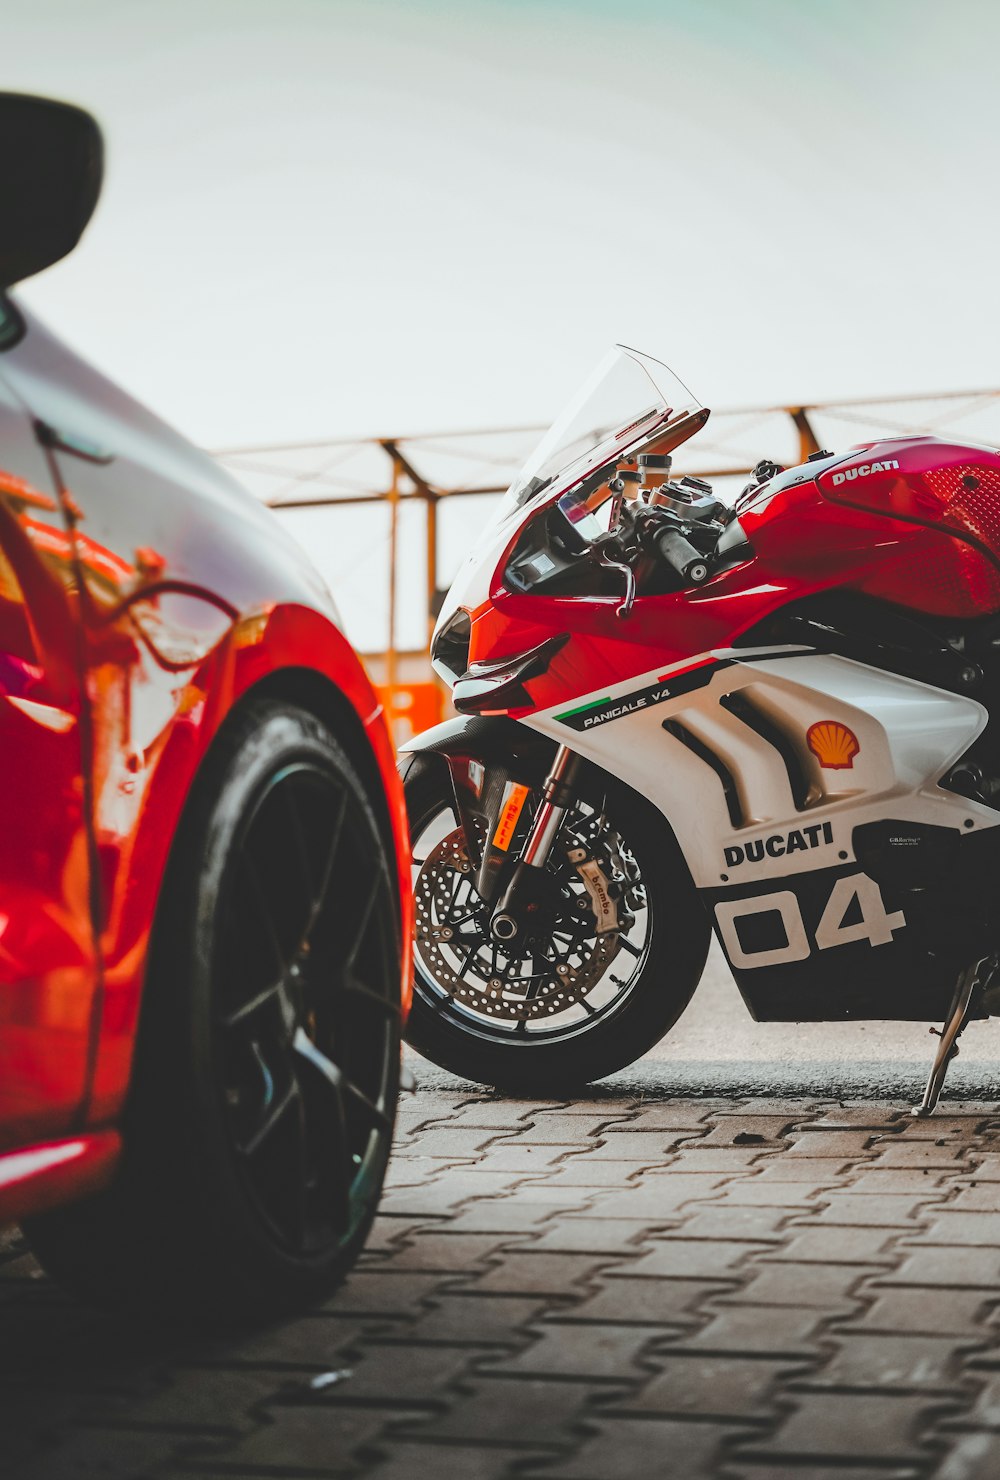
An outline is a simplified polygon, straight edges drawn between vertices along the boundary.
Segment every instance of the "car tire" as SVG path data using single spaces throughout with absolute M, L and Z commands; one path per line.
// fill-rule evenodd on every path
M 56 1281 L 78 1294 L 116 1308 L 202 1325 L 252 1321 L 319 1300 L 335 1287 L 359 1253 L 375 1213 L 389 1154 L 399 1080 L 400 950 L 398 906 L 386 844 L 364 785 L 333 733 L 313 714 L 284 702 L 250 700 L 223 725 L 193 787 L 171 851 L 153 933 L 118 1177 L 107 1192 L 28 1221 L 25 1232 L 40 1262 Z

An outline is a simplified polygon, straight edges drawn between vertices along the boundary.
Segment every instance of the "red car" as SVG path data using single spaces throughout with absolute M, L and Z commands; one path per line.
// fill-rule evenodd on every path
M 107 1303 L 199 1316 L 261 1313 L 325 1293 L 357 1254 L 374 1213 L 389 1152 L 398 1085 L 400 1024 L 409 994 L 409 848 L 401 794 L 382 710 L 318 576 L 275 519 L 206 458 L 62 345 L 5 291 L 70 252 L 95 207 L 101 181 L 102 135 L 87 113 L 39 98 L 0 95 L 0 757 L 0 1223 L 20 1221 L 40 1261 L 62 1284 Z

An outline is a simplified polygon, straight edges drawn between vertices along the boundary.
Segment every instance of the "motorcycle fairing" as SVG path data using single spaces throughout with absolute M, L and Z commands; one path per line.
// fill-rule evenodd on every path
M 913 913 L 926 907 L 919 896 L 895 894 L 865 874 L 855 848 L 855 830 L 890 818 L 918 829 L 939 828 L 963 840 L 1000 826 L 1000 813 L 937 785 L 987 725 L 987 710 L 976 700 L 849 659 L 788 646 L 758 651 L 721 648 L 522 717 L 520 722 L 568 746 L 646 796 L 669 822 L 752 1013 L 762 1018 L 886 1017 L 940 1015 L 940 996 L 947 998 L 954 972 L 931 955 Z M 853 737 L 854 753 L 821 760 L 809 743 L 816 725 Z
M 853 862 L 740 884 L 738 888 L 704 890 L 703 895 L 744 1002 L 754 1019 L 761 1021 L 820 1021 L 885 1019 L 919 1021 L 943 1017 L 954 985 L 955 965 L 928 949 L 915 925 L 914 911 L 921 907 L 912 895 L 870 881 Z M 889 922 L 881 933 L 889 938 L 876 945 L 862 932 L 872 928 L 872 920 Z M 824 920 L 837 938 L 835 946 L 820 948 L 816 942 L 825 938 Z M 857 889 L 872 891 L 861 904 Z M 759 960 L 769 954 L 773 958 L 762 966 Z M 859 937 L 849 938 L 854 927 Z
M 734 566 L 725 560 L 701 588 L 639 595 L 628 622 L 615 618 L 620 597 L 599 594 L 585 562 L 580 563 L 581 585 L 577 594 L 548 593 L 543 583 L 523 592 L 505 586 L 505 569 L 517 544 L 549 499 L 548 493 L 489 527 L 449 593 L 438 624 L 439 633 L 463 611 L 469 615 L 468 659 L 474 662 L 524 650 L 557 632 L 570 630 L 572 638 L 547 675 L 532 685 L 534 706 L 547 708 L 571 686 L 582 703 L 592 684 L 646 671 L 656 660 L 668 664 L 732 641 L 788 604 L 829 592 L 889 603 L 896 611 L 963 621 L 983 619 L 1000 611 L 1000 524 L 994 529 L 992 510 L 1000 505 L 1000 456 L 926 437 L 872 443 L 860 451 L 787 470 L 761 485 L 739 508 L 742 559 Z M 882 470 L 850 481 L 849 473 L 874 466 Z

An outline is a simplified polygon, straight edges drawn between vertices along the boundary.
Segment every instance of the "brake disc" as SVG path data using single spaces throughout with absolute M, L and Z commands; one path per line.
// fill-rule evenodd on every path
M 484 1015 L 518 1021 L 544 1018 L 562 1012 L 581 1001 L 605 973 L 618 951 L 618 931 L 586 935 L 581 927 L 580 901 L 588 897 L 572 888 L 576 870 L 559 871 L 557 876 L 565 885 L 566 909 L 551 940 L 509 954 L 489 936 L 491 910 L 475 889 L 463 831 L 460 827 L 439 842 L 426 858 L 415 881 L 415 950 L 423 970 L 448 997 Z M 597 925 L 587 905 L 591 923 Z

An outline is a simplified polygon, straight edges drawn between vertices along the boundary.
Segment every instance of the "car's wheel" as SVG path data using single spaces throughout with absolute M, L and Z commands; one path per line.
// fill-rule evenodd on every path
M 420 1053 L 455 1074 L 517 1093 L 556 1095 L 607 1075 L 637 1060 L 668 1032 L 689 1002 L 704 970 L 711 930 L 687 867 L 661 815 L 627 788 L 591 775 L 590 794 L 580 794 L 567 816 L 549 862 L 550 924 L 543 939 L 521 948 L 505 948 L 490 937 L 491 909 L 478 896 L 461 826 L 457 826 L 447 768 L 437 755 L 406 756 L 402 768 L 413 846 L 416 917 L 414 996 L 405 1036 Z M 621 899 L 622 929 L 599 936 L 587 892 L 570 855 L 598 858 Z
M 25 1231 L 43 1266 L 63 1285 L 102 1302 L 196 1321 L 251 1319 L 317 1299 L 337 1284 L 361 1248 L 376 1208 L 390 1149 L 399 1074 L 400 964 L 398 913 L 381 831 L 357 773 L 328 728 L 305 710 L 269 700 L 253 700 L 225 725 L 196 780 L 173 846 L 154 930 L 119 1174 L 109 1192 L 30 1221 Z

